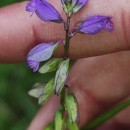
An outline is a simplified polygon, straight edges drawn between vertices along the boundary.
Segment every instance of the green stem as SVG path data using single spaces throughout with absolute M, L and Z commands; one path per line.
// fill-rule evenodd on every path
M 66 37 L 65 39 L 64 52 L 64 56 L 66 60 L 69 56 L 69 48 L 70 38 L 69 34 L 70 28 L 70 18 L 71 17 L 67 16 L 67 20 L 65 24 Z
M 63 119 L 62 130 L 64 130 L 66 129 L 65 126 L 66 115 L 65 111 L 66 113 L 65 106 L 65 99 L 68 93 L 68 89 L 66 87 L 65 85 L 61 95 L 61 103 L 63 111 Z
M 66 35 L 65 39 L 64 52 L 64 58 L 67 59 L 68 59 L 69 55 L 69 47 L 70 39 L 71 39 L 69 35 L 70 31 L 70 18 L 71 17 L 67 16 L 67 21 L 66 21 L 64 26 L 65 26 Z M 65 99 L 68 93 L 68 90 L 66 86 L 64 86 L 61 96 L 61 103 L 63 111 L 63 119 L 62 130 L 65 130 L 66 129 L 65 126 L 66 115 L 65 104 Z

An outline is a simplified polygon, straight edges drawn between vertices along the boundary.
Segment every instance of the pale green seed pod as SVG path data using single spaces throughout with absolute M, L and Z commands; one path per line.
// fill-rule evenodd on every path
M 60 65 L 56 73 L 54 85 L 55 93 L 58 94 L 61 92 L 64 86 L 68 75 L 69 63 L 70 60 L 68 59 L 66 60 L 64 60 Z
M 43 90 L 42 94 L 40 96 L 38 101 L 40 105 L 43 104 L 45 104 L 54 93 L 53 85 L 54 83 L 54 78 L 50 80 L 46 85 Z
M 55 120 L 54 118 L 55 126 L 55 130 L 62 130 L 63 124 L 63 117 L 62 110 L 60 109 L 56 111 L 58 112 L 55 113 Z
M 67 113 L 68 111 L 69 120 L 71 123 L 75 123 L 77 121 L 78 117 L 78 104 L 75 96 L 71 93 L 70 93 L 66 96 L 65 101 L 65 106 Z
M 62 58 L 55 58 L 51 59 L 42 66 L 39 70 L 39 72 L 43 74 L 44 73 L 55 71 L 57 70 L 58 66 L 63 60 Z

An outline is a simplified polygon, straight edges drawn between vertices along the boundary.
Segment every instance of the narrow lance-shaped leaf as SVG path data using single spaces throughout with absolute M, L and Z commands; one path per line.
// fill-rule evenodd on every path
M 127 101 L 126 101 L 118 105 L 112 109 L 104 113 L 95 119 L 93 120 L 84 127 L 83 130 L 92 130 L 97 128 L 103 124 L 105 122 L 110 119 L 118 113 L 123 110 L 127 107 L 130 106 L 130 100 L 129 100 Z
M 54 58 L 52 59 L 51 59 L 42 66 L 39 70 L 39 72 L 43 74 L 44 73 L 55 71 L 56 71 L 59 65 L 62 61 L 64 59 L 60 58 Z
M 70 122 L 73 123 L 77 121 L 78 117 L 78 104 L 75 96 L 71 93 L 69 93 L 65 99 L 65 107 L 68 113 L 69 119 Z
M 56 73 L 54 85 L 55 93 L 58 94 L 61 92 L 64 86 L 68 75 L 69 63 L 70 60 L 68 59 L 66 60 L 64 60 L 60 65 Z
M 42 94 L 40 95 L 39 99 L 38 103 L 39 101 L 39 104 L 45 104 L 54 93 L 53 85 L 54 83 L 54 79 L 51 79 L 46 85 L 43 90 Z
M 56 49 L 58 47 L 58 43 L 60 42 L 53 43 L 53 42 L 51 43 L 42 43 L 38 45 L 32 49 L 30 51 L 27 56 L 27 65 L 31 68 L 32 68 L 35 73 L 37 70 L 38 70 L 40 62 L 48 60 L 50 57 L 51 59 L 51 57 L 53 53 Z
M 55 122 L 55 130 L 62 130 L 63 124 L 63 116 L 62 109 L 60 107 L 58 111 L 57 109 L 57 113 L 56 111 L 54 122 Z

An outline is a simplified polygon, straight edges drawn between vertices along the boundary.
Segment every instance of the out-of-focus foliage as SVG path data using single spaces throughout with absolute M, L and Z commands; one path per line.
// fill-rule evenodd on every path
M 34 105 L 27 94 L 27 92 L 32 84 L 32 83 L 37 79 L 33 77 L 23 65 L 18 65 L 0 65 L 0 129 L 3 130 L 25 130 L 29 122 L 33 117 L 36 112 L 38 106 Z
M 22 0 L 0 0 L 0 7 L 6 6 L 6 5 L 14 3 L 24 1 Z
M 34 83 L 39 82 L 46 82 L 51 78 L 51 74 L 47 75 L 43 78 L 43 75 L 37 74 L 32 72 L 26 65 L 22 63 L 23 64 L 1 64 L 0 67 L 0 130 L 26 130 L 26 129 L 30 122 L 31 121 L 38 110 L 39 106 L 37 104 L 37 100 L 35 100 L 29 96 L 28 97 L 28 92 L 31 88 Z M 22 0 L 0 0 L 0 7 L 17 2 L 24 1 Z
M 37 100 L 34 100 L 36 99 L 30 97 L 27 92 L 31 89 L 32 85 L 37 82 L 47 82 L 52 76 L 52 74 L 46 75 L 45 75 L 43 79 L 43 75 L 36 73 L 31 72 L 31 70 L 27 68 L 25 64 L 14 64 L 16 65 L 10 64 L 11 65 L 2 64 L 4 65 L 0 65 L 0 130 L 25 130 L 36 113 L 38 109 Z
M 53 75 L 52 73 L 48 74 L 45 74 L 44 76 L 38 73 L 33 73 L 32 70 L 29 69 L 26 64 L 22 63 L 20 64 L 1 64 L 0 67 L 0 130 L 26 130 L 26 129 L 31 121 L 38 110 L 39 107 L 36 100 L 28 95 L 28 92 L 36 82 L 45 82 L 49 81 L 52 77 Z M 20 2 L 24 0 L 0 0 L 0 7 L 2 7 L 16 2 Z

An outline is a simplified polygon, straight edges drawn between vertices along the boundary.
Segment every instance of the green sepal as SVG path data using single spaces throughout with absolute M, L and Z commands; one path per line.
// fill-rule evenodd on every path
M 79 130 L 78 125 L 77 127 L 77 123 L 71 123 L 67 117 L 66 122 L 66 127 L 70 130 Z
M 63 112 L 61 108 L 59 108 L 55 114 L 54 123 L 55 121 L 55 130 L 62 130 L 63 124 Z
M 52 59 L 51 59 L 42 66 L 39 70 L 39 72 L 43 74 L 44 73 L 55 71 L 56 71 L 59 65 L 62 61 L 64 59 L 60 58 L 54 58 Z
M 55 52 L 59 45 L 59 42 L 55 42 L 54 46 L 53 47 L 53 54 Z
M 45 104 L 54 93 L 53 85 L 54 83 L 54 78 L 52 79 L 48 82 L 44 88 L 42 93 L 39 98 L 38 102 L 41 106 L 41 104 Z
M 68 111 L 69 120 L 71 123 L 75 123 L 78 119 L 78 105 L 76 97 L 75 98 L 74 94 L 70 93 L 69 92 L 65 99 L 65 106 L 67 113 Z
M 68 59 L 66 60 L 65 60 L 60 64 L 58 69 L 56 73 L 54 85 L 55 93 L 58 94 L 61 92 L 65 84 L 68 74 L 69 66 L 69 61 L 71 60 Z

